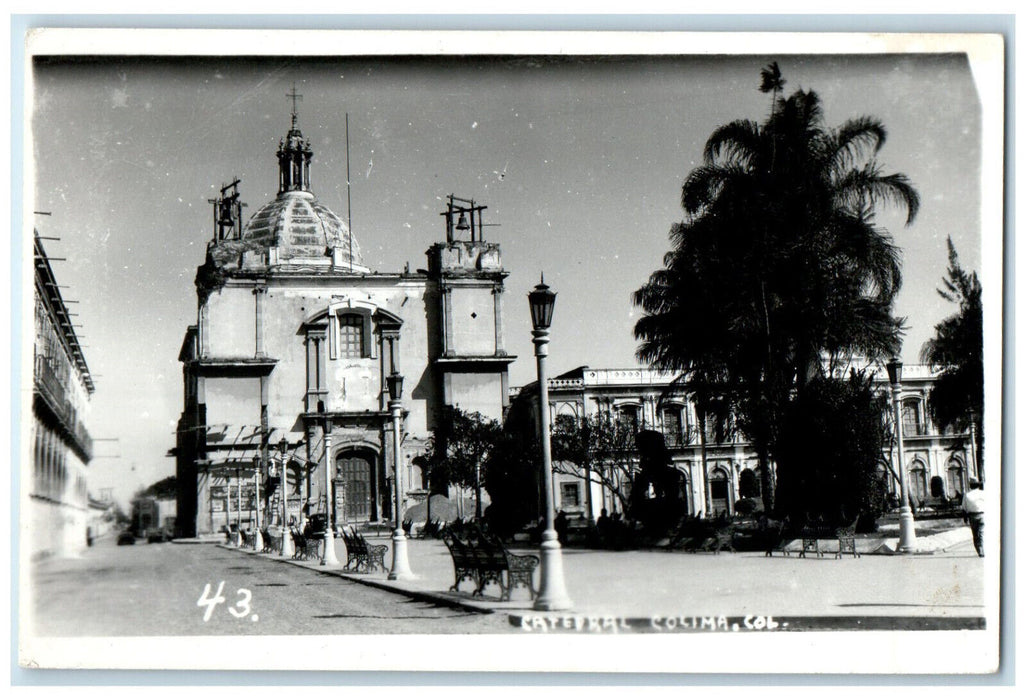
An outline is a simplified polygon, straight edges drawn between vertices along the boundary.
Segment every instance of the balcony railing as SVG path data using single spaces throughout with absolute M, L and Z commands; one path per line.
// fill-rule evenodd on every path
M 66 391 L 53 369 L 49 361 L 43 356 L 36 356 L 34 366 L 34 387 L 56 416 L 67 434 L 87 460 L 92 459 L 93 449 L 93 441 L 81 420 L 77 417 L 77 412 Z
M 55 413 L 62 417 L 66 409 L 67 400 L 66 391 L 46 358 L 42 356 L 35 357 L 34 378 L 36 387 Z

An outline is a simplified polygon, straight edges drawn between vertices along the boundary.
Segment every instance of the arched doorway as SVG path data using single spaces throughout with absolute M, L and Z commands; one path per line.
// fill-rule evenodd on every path
M 909 496 L 914 500 L 917 507 L 923 505 L 928 497 L 927 484 L 927 474 L 925 466 L 921 461 L 915 460 L 910 467 L 909 472 Z
M 711 471 L 709 480 L 712 510 L 711 517 L 721 513 L 730 513 L 730 500 L 728 474 L 726 470 L 721 467 L 716 467 Z
M 680 494 L 679 494 L 684 506 L 684 515 L 689 515 L 694 511 L 693 507 L 691 495 L 690 481 L 686 462 L 683 468 L 678 468 Z
M 948 494 L 949 498 L 959 498 L 966 492 L 966 486 L 965 473 L 961 462 L 956 458 L 952 457 L 947 463 L 948 489 Z
M 375 494 L 374 466 L 376 462 L 375 455 L 368 450 L 340 452 L 336 458 L 336 472 L 341 493 L 336 496 L 336 500 L 341 501 L 342 513 L 336 513 L 336 518 L 348 522 L 364 522 L 372 519 Z

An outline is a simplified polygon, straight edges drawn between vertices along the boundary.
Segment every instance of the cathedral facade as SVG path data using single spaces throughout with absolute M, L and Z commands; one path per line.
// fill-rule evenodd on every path
M 450 195 L 445 216 L 445 239 L 428 247 L 426 270 L 390 272 L 371 272 L 345 222 L 318 201 L 311 189 L 312 148 L 301 132 L 293 110 L 291 127 L 277 149 L 278 196 L 242 223 L 238 180 L 223 188 L 214 204 L 214 233 L 196 277 L 197 319 L 186 331 L 179 358 L 183 366 L 183 404 L 175 448 L 178 489 L 178 536 L 192 536 L 239 523 L 243 527 L 282 519 L 281 464 L 285 463 L 285 512 L 288 519 L 326 512 L 337 525 L 385 521 L 393 518 L 395 449 L 388 378 L 401 376 L 402 437 L 399 452 L 401 499 L 407 506 L 428 495 L 415 458 L 425 451 L 431 432 L 450 406 L 500 419 L 509 399 L 508 366 L 513 360 L 503 347 L 502 306 L 505 276 L 499 245 L 483 241 L 481 217 L 485 207 Z

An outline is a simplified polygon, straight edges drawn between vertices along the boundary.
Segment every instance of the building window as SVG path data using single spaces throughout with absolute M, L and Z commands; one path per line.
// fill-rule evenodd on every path
M 902 428 L 904 434 L 912 436 L 919 436 L 925 434 L 924 428 L 921 417 L 919 401 L 915 400 L 909 400 L 902 403 Z
M 741 498 L 753 498 L 761 496 L 761 487 L 759 475 L 753 469 L 745 468 L 740 472 L 739 481 L 739 494 Z
M 576 483 L 561 483 L 561 495 L 560 502 L 562 508 L 577 508 L 581 506 L 580 491 L 580 485 Z
M 354 314 L 347 314 L 339 317 L 339 357 L 350 359 L 364 357 L 364 322 L 361 316 Z
M 662 420 L 665 443 L 667 447 L 677 447 L 683 445 L 684 441 L 683 436 L 683 430 L 682 411 L 680 407 L 667 407 L 662 410 Z
M 640 423 L 639 416 L 639 407 L 634 405 L 625 405 L 617 408 L 617 421 L 632 431 L 636 432 Z

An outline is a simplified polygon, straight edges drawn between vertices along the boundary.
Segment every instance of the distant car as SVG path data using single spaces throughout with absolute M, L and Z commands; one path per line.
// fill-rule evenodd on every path
M 323 535 L 327 528 L 327 516 L 322 513 L 314 513 L 309 516 L 308 524 L 309 526 L 309 532 L 312 536 L 319 537 Z
M 130 531 L 127 530 L 122 532 L 118 536 L 117 541 L 117 545 L 135 545 L 135 538 L 134 534 Z
M 147 539 L 148 543 L 167 542 L 172 540 L 171 533 L 163 528 L 151 530 L 147 533 Z

